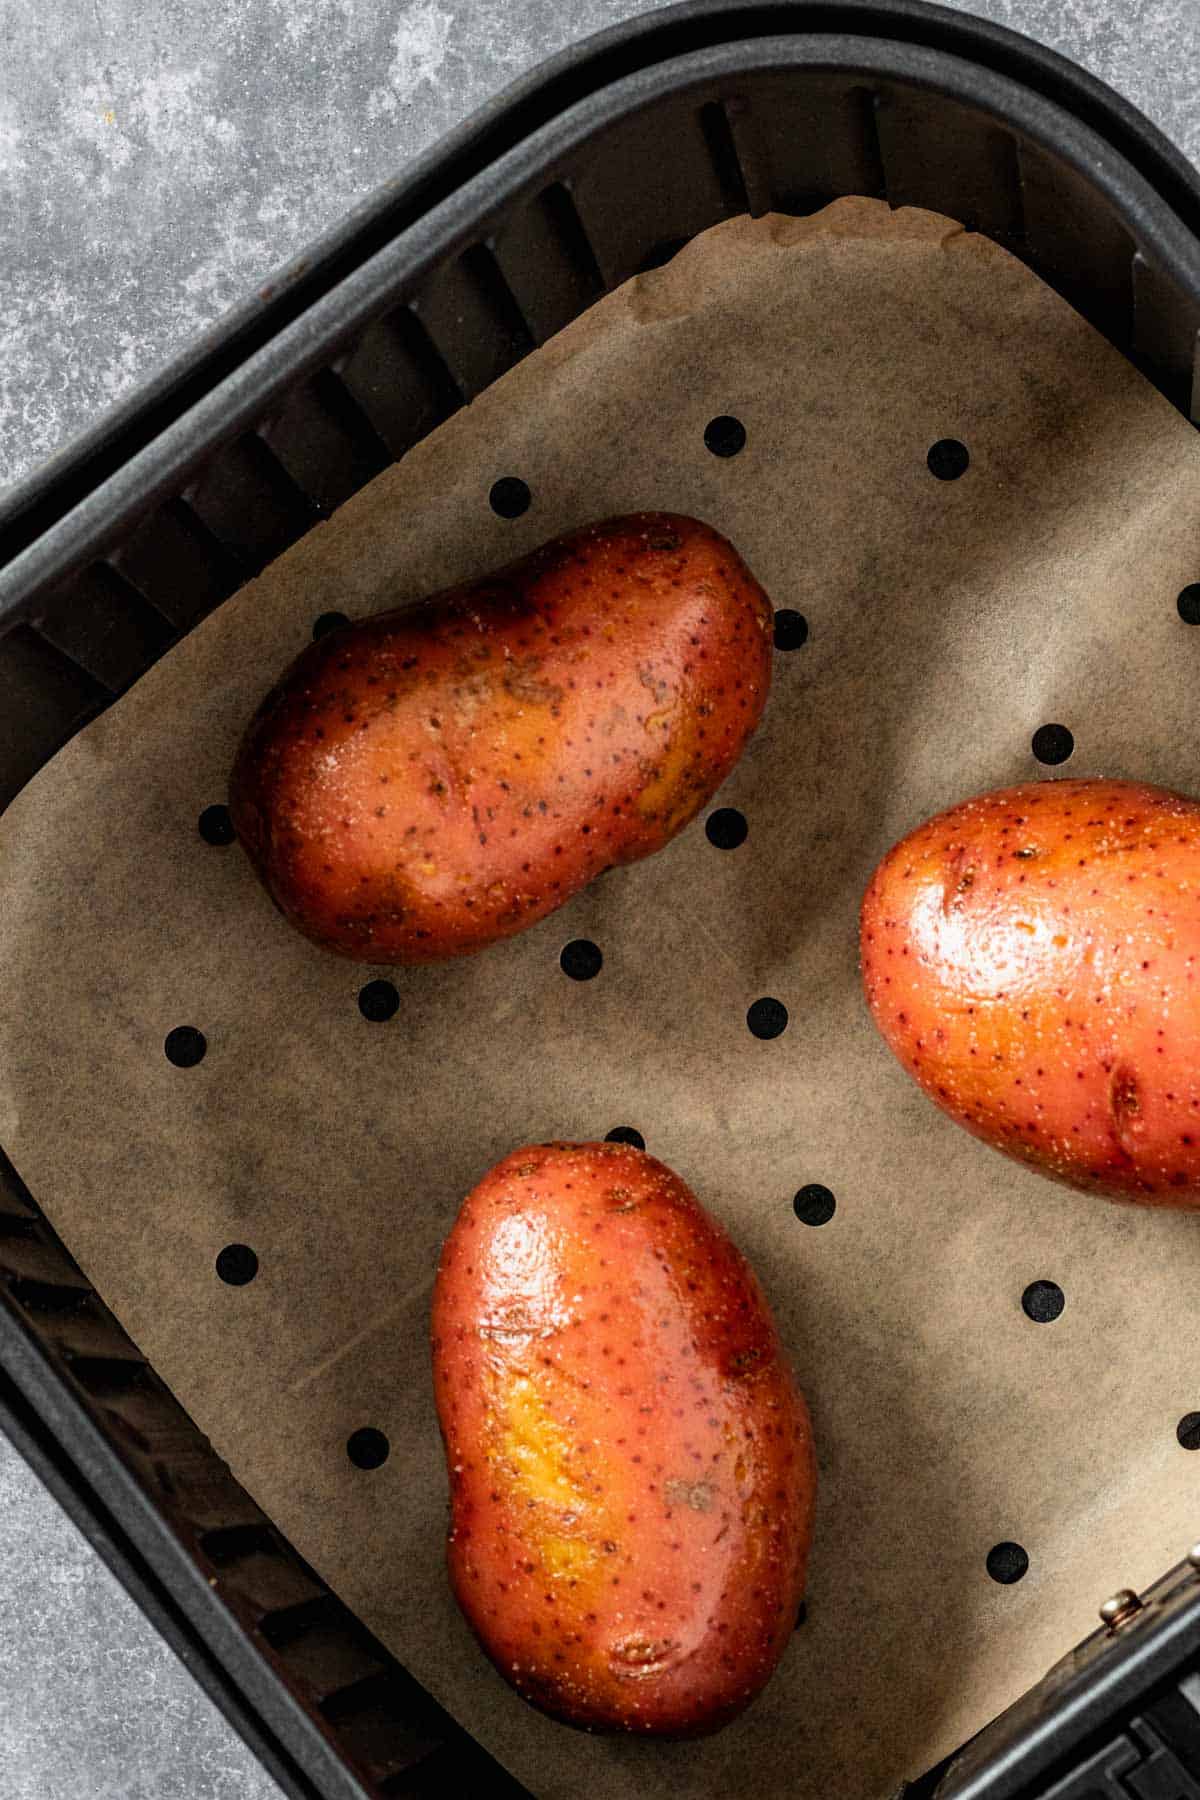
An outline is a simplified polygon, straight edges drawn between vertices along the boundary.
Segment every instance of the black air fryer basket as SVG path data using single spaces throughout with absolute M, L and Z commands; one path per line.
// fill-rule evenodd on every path
M 1057 289 L 1190 418 L 1200 300 L 1200 180 L 1135 110 L 1065 61 L 1003 30 L 911 0 L 801 0 L 791 4 L 681 5 L 584 43 L 505 95 L 374 199 L 0 508 L 0 805 L 183 634 L 331 510 L 608 289 L 668 257 L 696 232 L 744 211 L 808 213 L 845 194 L 929 207 L 997 240 Z M 520 1793 L 300 1560 L 234 1479 L 98 1299 L 0 1152 L 0 1427 L 7 1431 L 289 1794 L 316 1800 Z M 1186 1560 L 1149 1593 L 1128 1627 L 1098 1631 L 948 1765 L 908 1791 L 950 1799 L 1200 1800 L 1200 1576 Z

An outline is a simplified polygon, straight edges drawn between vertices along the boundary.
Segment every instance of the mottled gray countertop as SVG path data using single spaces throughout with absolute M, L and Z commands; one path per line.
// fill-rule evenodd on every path
M 38 464 L 364 195 L 514 78 L 573 40 L 651 6 L 637 0 L 0 0 L 0 271 L 0 488 Z M 14 1452 L 0 1439 L 0 1793 L 4 1800 L 266 1800 L 277 1791 Z M 1139 105 L 1195 161 L 1200 155 L 1200 7 L 1195 0 L 977 0 L 973 10 L 1038 37 L 1077 60 Z

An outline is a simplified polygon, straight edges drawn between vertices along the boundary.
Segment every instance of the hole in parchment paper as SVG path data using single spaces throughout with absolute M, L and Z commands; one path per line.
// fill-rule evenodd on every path
M 1039 1323 L 1052 1322 L 1060 1316 L 1065 1306 L 1065 1297 L 1060 1285 L 1048 1280 L 1036 1280 L 1028 1285 L 1023 1293 L 1021 1302 L 1023 1310 L 1029 1319 Z
M 380 1467 L 386 1461 L 390 1451 L 389 1440 L 383 1432 L 375 1428 L 365 1427 L 356 1430 L 348 1437 L 346 1448 L 349 1459 L 357 1467 L 364 1470 L 373 1470 Z
M 785 1030 L 788 1023 L 788 1010 L 780 1000 L 770 997 L 762 997 L 751 1004 L 746 1016 L 748 1028 L 755 1037 L 762 1039 L 772 1039 L 778 1036 Z
M 171 1029 L 164 1041 L 164 1051 L 168 1060 L 175 1066 L 181 1068 L 191 1068 L 200 1063 L 206 1054 L 207 1042 L 203 1033 L 193 1026 L 182 1026 Z
M 737 848 L 744 842 L 748 833 L 748 826 L 744 815 L 736 808 L 720 808 L 709 816 L 705 825 L 706 836 L 713 846 L 725 850 Z
M 616 1143 L 626 1144 L 641 1150 L 645 1150 L 645 1141 L 643 1136 L 637 1129 L 627 1126 L 619 1126 L 607 1132 L 605 1141 Z
M 789 651 L 802 647 L 808 640 L 808 624 L 804 615 L 793 609 L 783 608 L 776 611 L 774 615 L 774 643 L 776 650 Z
M 197 824 L 199 833 L 205 842 L 213 846 L 226 846 L 234 841 L 235 833 L 228 807 L 222 804 L 215 804 L 204 809 L 199 816 Z
M 795 1620 L 794 1629 L 797 1630 L 806 1623 L 808 1615 L 807 1601 L 802 1600 L 799 1607 Z
M 1027 1572 L 1029 1565 L 1028 1554 L 1020 1544 L 1010 1541 L 1005 1541 L 994 1545 L 987 1555 L 986 1564 L 988 1574 L 997 1583 L 1009 1585 L 1019 1581 Z
M 1200 625 L 1200 583 L 1190 583 L 1181 590 L 1177 598 L 1177 607 L 1180 618 L 1189 625 Z
M 507 476 L 498 479 L 492 486 L 489 493 L 489 503 L 494 513 L 505 519 L 514 519 L 525 513 L 531 504 L 531 492 L 526 483 L 518 477 Z
M 312 629 L 312 636 L 314 640 L 320 639 L 329 633 L 349 624 L 350 620 L 346 614 L 336 611 L 330 611 L 322 614 L 315 620 Z
M 716 456 L 726 458 L 736 455 L 743 449 L 746 441 L 746 430 L 741 421 L 730 415 L 720 415 L 710 420 L 704 431 L 704 442 L 709 451 Z
M 1031 742 L 1032 751 L 1037 760 L 1046 765 L 1057 765 L 1066 761 L 1073 754 L 1074 738 L 1070 730 L 1061 724 L 1051 723 L 1039 727 L 1033 735 Z
M 593 979 L 600 971 L 603 964 L 603 954 L 596 944 L 587 939 L 576 939 L 565 945 L 560 954 L 560 967 L 574 981 L 587 981 Z
M 234 1286 L 245 1286 L 255 1278 L 259 1267 L 258 1257 L 252 1248 L 242 1243 L 232 1243 L 225 1246 L 218 1254 L 215 1260 L 216 1273 L 222 1282 Z
M 836 1201 L 832 1191 L 822 1184 L 810 1183 L 802 1187 L 794 1196 L 793 1207 L 796 1216 L 801 1222 L 814 1227 L 822 1226 L 832 1218 L 836 1210 Z
M 1177 1425 L 1176 1434 L 1180 1446 L 1187 1450 L 1200 1450 L 1200 1412 L 1193 1411 L 1183 1416 Z
M 358 1006 L 363 1018 L 371 1022 L 386 1022 L 394 1016 L 399 1006 L 399 995 L 395 986 L 388 980 L 377 979 L 369 982 L 360 989 L 358 996 Z
M 927 452 L 927 464 L 931 473 L 941 481 L 957 480 L 965 473 L 970 461 L 969 453 L 965 445 L 958 440 L 947 438 L 936 441 Z

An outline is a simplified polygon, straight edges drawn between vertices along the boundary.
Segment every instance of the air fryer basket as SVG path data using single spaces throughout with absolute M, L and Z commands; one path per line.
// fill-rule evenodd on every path
M 0 805 L 186 631 L 343 500 L 611 287 L 666 258 L 695 233 L 740 212 L 810 212 L 847 193 L 930 207 L 998 240 L 1065 296 L 1190 417 L 1200 297 L 1200 181 L 1135 112 L 1068 64 L 1007 32 L 911 0 L 682 6 L 588 42 L 506 96 L 351 219 L 0 509 Z M 0 1425 L 15 1439 L 290 1795 L 512 1794 L 522 1791 L 459 1729 L 289 1548 L 191 1423 L 71 1261 L 9 1163 L 0 1159 Z M 1095 1634 L 950 1765 L 909 1790 L 975 1800 L 1028 1796 L 1200 1796 L 1200 1585 L 1187 1562 L 1161 1582 L 1129 1628 Z

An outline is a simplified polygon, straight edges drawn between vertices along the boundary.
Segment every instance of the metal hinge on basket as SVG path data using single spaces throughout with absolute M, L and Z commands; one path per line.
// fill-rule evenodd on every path
M 906 1791 L 910 1800 L 1086 1800 L 1200 1800 L 1200 1546 L 1196 1546 L 1185 1561 L 1141 1596 L 1120 1588 L 1100 1608 L 1101 1627 L 1057 1663 L 1015 1705 L 989 1725 L 948 1764 Z

